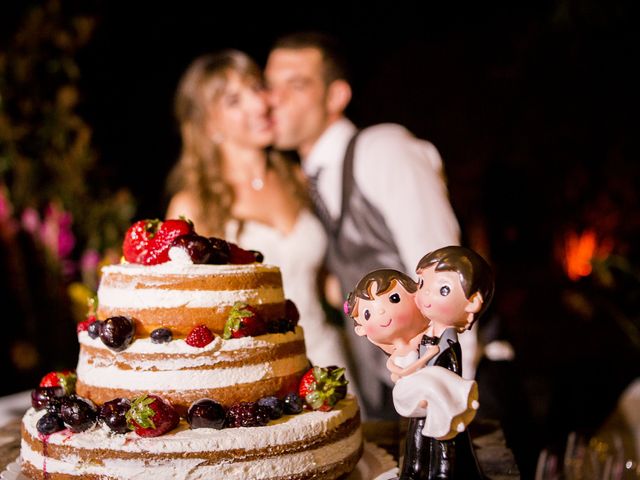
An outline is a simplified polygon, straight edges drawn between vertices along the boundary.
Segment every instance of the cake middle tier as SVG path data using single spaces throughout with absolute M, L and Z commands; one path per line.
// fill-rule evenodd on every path
M 85 332 L 79 333 L 80 353 L 77 369 L 77 390 L 78 394 L 100 404 L 118 397 L 132 398 L 144 394 L 156 394 L 168 399 L 182 415 L 193 402 L 202 398 L 211 398 L 226 406 L 243 401 L 255 401 L 265 396 L 273 395 L 282 396 L 291 391 L 296 391 L 299 380 L 309 366 L 305 351 L 303 332 L 300 326 L 293 332 L 225 340 L 219 337 L 203 348 L 193 347 L 180 339 L 164 344 L 155 344 L 148 338 L 137 339 L 123 352 L 114 352 L 105 346 L 99 338 L 93 339 Z
M 98 291 L 98 319 L 103 320 L 109 317 L 122 315 L 132 318 L 136 325 L 136 337 L 147 337 L 154 329 L 162 327 L 170 329 L 175 338 L 185 337 L 195 326 L 203 324 L 216 333 L 221 334 L 230 311 L 235 302 L 243 302 L 252 306 L 265 321 L 281 319 L 285 313 L 285 301 L 280 270 L 276 267 L 260 264 L 238 265 L 186 265 L 170 262 L 154 266 L 145 266 L 132 264 L 112 265 L 103 268 L 101 282 Z

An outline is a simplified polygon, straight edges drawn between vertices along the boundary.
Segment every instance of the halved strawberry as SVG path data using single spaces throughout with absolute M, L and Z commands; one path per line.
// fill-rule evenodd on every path
M 64 389 L 65 395 L 70 395 L 74 393 L 77 379 L 76 372 L 68 370 L 64 370 L 62 371 L 56 371 L 50 372 L 43 377 L 39 385 L 41 387 L 61 387 Z
M 346 386 L 348 382 L 344 377 L 345 369 L 332 366 L 326 368 L 322 367 L 314 366 L 305 373 L 302 378 L 299 385 L 299 395 L 306 403 L 306 407 L 314 410 L 327 411 L 331 410 L 339 400 L 343 399 L 346 395 Z
M 143 395 L 133 400 L 130 408 L 126 414 L 127 425 L 130 430 L 134 430 L 137 434 L 143 437 L 153 437 L 161 435 L 168 432 L 173 429 L 178 425 L 180 417 L 172 405 L 167 401 L 156 395 Z
M 183 219 L 169 220 L 161 221 L 157 219 L 151 220 L 147 219 L 138 221 L 131 226 L 126 233 L 123 243 L 123 254 L 126 261 L 132 263 L 137 263 L 147 265 L 153 265 L 169 261 L 168 252 L 173 242 L 178 237 L 193 232 L 193 224 L 189 221 Z
M 229 313 L 224 329 L 223 334 L 223 339 L 237 338 L 262 335 L 267 333 L 267 326 L 265 322 L 253 307 L 243 302 L 236 302 Z

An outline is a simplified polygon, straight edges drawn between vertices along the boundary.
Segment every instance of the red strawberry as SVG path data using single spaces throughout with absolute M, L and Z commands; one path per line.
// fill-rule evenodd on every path
M 90 325 L 96 321 L 96 317 L 93 315 L 91 315 L 84 321 L 78 323 L 77 326 L 77 332 L 79 333 L 83 331 L 87 331 L 89 326 Z
M 154 220 L 141 220 L 133 224 L 126 233 L 123 245 L 123 254 L 127 262 L 148 265 L 153 265 L 169 261 L 168 252 L 173 242 L 178 237 L 193 232 L 193 223 L 182 219 L 161 221 L 156 219 Z
M 229 313 L 224 329 L 223 337 L 225 339 L 264 335 L 267 331 L 267 326 L 264 320 L 260 317 L 255 308 L 243 302 L 236 302 Z
M 305 373 L 300 382 L 299 387 L 299 396 L 305 400 L 307 407 L 314 410 L 327 411 L 331 410 L 337 402 L 346 396 L 346 386 L 348 382 L 344 377 L 345 369 L 333 366 L 325 368 L 314 366 Z
M 214 336 L 212 332 L 204 325 L 198 325 L 192 329 L 184 341 L 191 346 L 200 348 L 204 347 L 210 343 L 214 340 Z
M 68 370 L 58 371 L 59 372 L 54 371 L 47 374 L 41 379 L 39 386 L 42 387 L 56 387 L 60 386 L 64 389 L 65 395 L 69 395 L 75 393 L 75 387 L 77 379 L 76 372 Z
M 167 401 L 156 395 L 143 395 L 134 399 L 129 410 L 126 414 L 127 425 L 130 430 L 134 430 L 139 436 L 146 437 L 153 437 L 161 435 L 168 432 L 173 429 L 178 425 L 180 417 L 172 405 Z
M 243 249 L 234 243 L 228 242 L 230 254 L 229 257 L 229 264 L 248 264 L 253 263 L 263 258 L 261 253 L 256 251 Z

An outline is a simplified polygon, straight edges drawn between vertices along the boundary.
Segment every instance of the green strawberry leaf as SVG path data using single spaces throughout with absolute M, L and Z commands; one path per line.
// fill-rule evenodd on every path
M 305 400 L 310 407 L 314 410 L 321 408 L 325 402 L 324 396 L 322 392 L 316 391 L 312 391 L 305 396 Z
M 224 328 L 223 335 L 223 339 L 230 339 L 233 332 L 237 331 L 243 326 L 243 319 L 253 317 L 254 313 L 247 308 L 249 305 L 243 302 L 236 302 L 230 311 Z
M 185 216 L 186 215 L 181 215 L 177 218 L 180 218 L 178 219 L 184 221 L 187 223 L 193 228 L 194 226 L 194 222 L 190 219 Z
M 66 395 L 69 395 L 75 393 L 77 378 L 76 373 L 70 373 L 65 375 L 58 375 L 59 379 L 60 386 L 62 386 L 64 390 Z
M 145 226 L 145 230 L 149 239 L 153 238 L 157 232 L 162 222 L 158 219 L 151 219 L 146 222 Z
M 152 418 L 155 414 L 155 412 L 149 405 L 155 401 L 155 398 L 148 397 L 146 394 L 142 396 L 134 399 L 130 408 L 126 414 L 125 417 L 127 421 L 127 425 L 130 430 L 135 430 L 138 426 L 144 428 L 156 428 Z

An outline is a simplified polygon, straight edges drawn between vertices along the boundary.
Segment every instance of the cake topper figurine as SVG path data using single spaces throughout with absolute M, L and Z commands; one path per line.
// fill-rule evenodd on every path
M 359 281 L 346 303 L 349 315 L 354 319 L 356 334 L 364 336 L 391 355 L 386 364 L 396 385 L 393 391 L 394 405 L 399 414 L 410 418 L 400 479 L 467 479 L 484 478 L 477 463 L 466 427 L 473 420 L 478 407 L 476 382 L 462 378 L 462 360 L 458 334 L 470 329 L 488 306 L 493 294 L 493 276 L 489 265 L 476 253 L 463 247 L 451 246 L 427 254 L 420 261 L 417 268 L 419 278 L 417 284 L 403 273 L 392 270 L 379 270 L 369 273 Z

